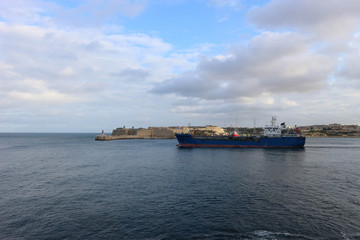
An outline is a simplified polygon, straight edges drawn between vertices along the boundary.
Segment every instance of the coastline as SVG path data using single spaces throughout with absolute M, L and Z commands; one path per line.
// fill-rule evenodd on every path
M 104 141 L 121 140 L 138 139 L 175 139 L 175 136 L 170 138 L 171 137 L 148 137 L 132 135 L 123 135 L 119 136 L 107 135 L 97 135 L 95 138 L 96 141 Z
M 105 135 L 103 130 L 101 135 L 97 135 L 94 140 L 99 141 L 123 140 L 127 139 L 175 139 L 175 133 L 190 133 L 193 135 L 201 136 L 228 135 L 234 132 L 238 132 L 242 135 L 261 135 L 265 128 L 230 127 L 226 128 L 210 125 L 205 126 L 186 126 L 161 127 L 135 128 L 125 128 L 125 127 L 114 129 L 111 135 Z M 330 125 L 322 125 L 300 126 L 298 128 L 306 138 L 360 138 L 360 126 L 354 125 L 328 124 Z
M 119 136 L 107 135 L 97 135 L 95 138 L 96 141 L 107 141 L 118 140 L 143 139 L 175 139 L 175 135 L 174 137 L 152 137 L 148 137 L 132 135 L 123 135 Z M 360 138 L 360 136 L 317 136 L 305 135 L 306 138 Z

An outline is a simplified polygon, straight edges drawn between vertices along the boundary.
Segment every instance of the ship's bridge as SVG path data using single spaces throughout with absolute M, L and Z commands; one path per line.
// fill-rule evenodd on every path
M 286 128 L 286 127 L 285 123 L 282 123 L 280 127 L 278 126 L 276 126 L 276 116 L 273 116 L 271 121 L 271 125 L 265 125 L 264 130 L 264 136 L 270 136 L 272 137 L 277 136 L 281 136 L 282 134 L 282 130 L 285 130 Z

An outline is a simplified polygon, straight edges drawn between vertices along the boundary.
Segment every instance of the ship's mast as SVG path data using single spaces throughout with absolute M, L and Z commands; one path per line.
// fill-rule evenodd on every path
M 256 131 L 256 118 L 254 118 L 253 129 L 254 135 Z
M 277 118 L 276 120 L 276 116 L 272 116 L 271 125 L 271 126 L 275 126 L 276 122 Z

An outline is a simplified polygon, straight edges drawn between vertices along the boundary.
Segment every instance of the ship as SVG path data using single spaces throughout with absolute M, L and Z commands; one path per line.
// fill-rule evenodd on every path
M 178 141 L 177 147 L 181 148 L 190 148 L 209 147 L 213 148 L 217 147 L 226 148 L 304 148 L 306 138 L 297 127 L 293 128 L 286 127 L 285 121 L 278 126 L 276 124 L 276 117 L 272 117 L 271 124 L 269 125 L 265 125 L 263 135 L 242 135 L 235 132 L 229 135 L 225 136 L 194 136 L 189 133 L 179 133 L 175 134 Z

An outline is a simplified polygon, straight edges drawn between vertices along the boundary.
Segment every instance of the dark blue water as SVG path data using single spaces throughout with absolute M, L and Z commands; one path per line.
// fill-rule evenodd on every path
M 95 134 L 4 134 L 0 135 L 0 239 L 360 239 L 360 139 L 330 138 L 308 138 L 305 149 L 296 150 L 253 149 L 177 149 L 175 140 L 126 140 L 106 142 L 94 142 Z

